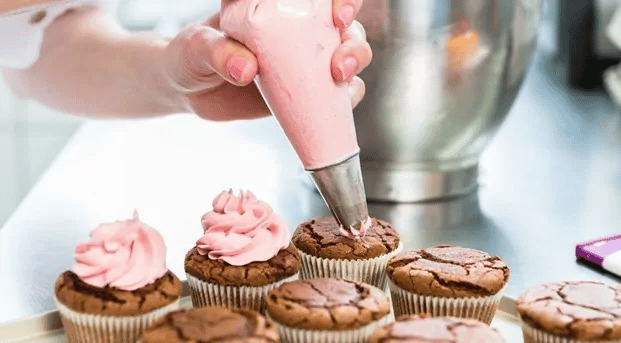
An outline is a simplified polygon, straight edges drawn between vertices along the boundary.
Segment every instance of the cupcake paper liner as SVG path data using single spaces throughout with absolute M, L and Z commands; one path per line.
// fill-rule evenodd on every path
M 73 310 L 64 305 L 55 297 L 53 298 L 60 313 L 62 322 L 68 338 L 68 343 L 132 343 L 137 342 L 146 328 L 154 322 L 166 314 L 179 308 L 179 300 L 160 308 L 150 312 L 133 316 L 116 316 L 89 314 L 81 313 Z
M 380 319 L 358 329 L 337 331 L 325 330 L 313 330 L 292 328 L 280 324 L 268 316 L 268 318 L 277 325 L 280 338 L 282 343 L 340 343 L 344 342 L 351 343 L 366 343 L 371 335 L 380 327 L 388 324 L 390 320 L 388 314 Z
M 310 255 L 300 251 L 302 266 L 300 274 L 300 279 L 327 278 L 345 278 L 354 281 L 363 282 L 374 286 L 382 290 L 386 290 L 387 286 L 387 277 L 385 271 L 388 261 L 402 250 L 402 243 L 393 251 L 387 254 L 379 256 L 375 258 L 359 260 L 332 259 L 317 257 Z
M 557 336 L 532 327 L 528 324 L 523 322 L 522 324 L 524 343 L 621 343 L 621 339 L 617 340 L 602 340 L 588 341 L 571 338 Z
M 224 286 L 203 281 L 191 275 L 186 273 L 188 284 L 190 288 L 192 303 L 194 307 L 217 306 L 221 306 L 229 308 L 247 308 L 252 309 L 261 313 L 265 313 L 265 300 L 268 292 L 286 282 L 298 280 L 298 273 L 292 276 L 276 282 L 263 286 Z
M 496 294 L 491 296 L 479 297 L 455 298 L 421 295 L 407 291 L 397 286 L 391 280 L 389 282 L 395 318 L 398 318 L 403 315 L 410 315 L 426 313 L 434 317 L 443 316 L 447 316 L 476 319 L 487 324 L 491 323 L 501 300 L 504 288 Z

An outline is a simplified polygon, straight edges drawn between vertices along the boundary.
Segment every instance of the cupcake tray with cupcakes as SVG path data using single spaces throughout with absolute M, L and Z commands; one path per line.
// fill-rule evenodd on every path
M 374 343 L 392 341 L 480 343 L 581 343 L 585 341 L 621 343 L 621 288 L 594 282 L 582 281 L 535 285 L 515 300 L 504 294 L 511 271 L 501 258 L 478 250 L 448 245 L 438 245 L 424 249 L 405 251 L 396 229 L 390 223 L 370 218 L 368 232 L 354 237 L 343 232 L 334 218 L 317 218 L 299 224 L 292 236 L 284 220 L 266 203 L 257 199 L 251 192 L 224 191 L 213 200 L 213 209 L 201 218 L 203 234 L 185 256 L 184 265 L 187 281 L 182 282 L 166 267 L 166 250 L 163 238 L 155 229 L 140 221 L 136 212 L 133 219 L 100 224 L 90 234 L 90 241 L 75 247 L 73 268 L 59 275 L 54 287 L 54 300 L 59 310 L 15 322 L 0 324 L 0 342 L 141 343 L 235 341 L 302 343 Z
M 69 342 L 108 343 L 208 341 L 223 334 L 217 327 L 224 322 L 234 325 L 226 330 L 226 337 L 260 338 L 254 341 L 301 343 L 328 342 L 366 343 L 377 335 L 392 335 L 415 328 L 440 328 L 447 334 L 483 336 L 481 342 L 500 342 L 499 333 L 488 326 L 491 322 L 510 343 L 523 341 L 514 299 L 502 298 L 510 270 L 500 258 L 477 250 L 443 245 L 403 253 L 399 236 L 391 224 L 374 218 L 369 220 L 369 233 L 354 238 L 344 235 L 334 218 L 317 218 L 300 224 L 291 237 L 285 222 L 269 206 L 249 192 L 235 194 L 229 191 L 220 193 L 213 201 L 213 209 L 202 217 L 203 234 L 186 255 L 184 264 L 187 280 L 182 283 L 165 265 L 165 242 L 157 231 L 139 220 L 137 212 L 132 219 L 101 224 L 90 233 L 90 241 L 75 247 L 73 268 L 59 275 L 54 288 L 54 300 L 59 310 L 21 321 L 0 325 L 0 342 Z M 463 317 L 468 319 L 431 319 L 429 315 Z M 401 320 L 393 324 L 395 316 Z
M 23 343 L 63 343 L 67 342 L 66 334 L 63 328 L 59 312 L 55 310 L 33 317 L 0 325 L 0 342 Z M 516 300 L 507 296 L 503 296 L 498 309 L 491 326 L 498 330 L 508 343 L 523 343 L 522 333 L 519 316 L 516 310 Z M 185 308 L 192 308 L 192 301 L 190 295 L 190 289 L 185 281 L 182 296 L 180 303 L 180 307 Z

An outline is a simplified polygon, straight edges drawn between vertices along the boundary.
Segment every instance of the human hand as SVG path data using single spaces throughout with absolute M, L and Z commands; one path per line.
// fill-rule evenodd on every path
M 185 100 L 186 107 L 205 119 L 218 120 L 249 119 L 269 115 L 269 111 L 253 81 L 259 68 L 255 55 L 243 45 L 236 41 L 228 38 L 220 30 L 218 13 L 204 23 L 192 26 L 186 29 L 171 41 L 165 51 L 163 58 L 163 67 L 167 78 L 174 88 Z M 341 30 L 342 44 L 334 53 L 331 64 L 332 74 L 336 83 L 348 83 L 352 104 L 355 107 L 363 98 L 365 90 L 364 82 L 356 75 L 370 63 L 372 56 L 371 48 L 366 41 L 366 34 L 362 25 L 354 19 L 362 4 L 362 0 L 333 0 L 334 23 Z

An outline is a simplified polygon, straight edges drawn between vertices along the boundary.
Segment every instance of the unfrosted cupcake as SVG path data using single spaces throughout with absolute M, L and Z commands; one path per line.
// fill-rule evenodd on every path
M 427 313 L 433 316 L 449 316 L 476 319 L 489 324 L 492 320 L 502 296 L 502 291 L 507 284 L 510 273 L 508 266 L 499 258 L 477 250 L 445 245 L 440 245 L 428 249 L 418 250 L 397 255 L 388 262 L 387 271 L 390 281 L 390 286 L 395 316 L 409 315 Z
M 299 225 L 293 235 L 292 241 L 299 250 L 302 258 L 302 265 L 301 278 L 306 279 L 326 277 L 345 278 L 370 284 L 381 289 L 386 289 L 386 277 L 385 270 L 387 262 L 400 251 L 400 239 L 395 229 L 388 223 L 374 218 L 369 219 L 368 228 L 358 237 L 350 237 L 344 234 L 336 220 L 331 217 L 310 220 Z
M 189 251 L 185 258 L 185 269 L 191 292 L 192 302 L 195 307 L 208 306 L 223 306 L 229 308 L 249 308 L 263 313 L 265 306 L 265 297 L 269 291 L 284 282 L 297 279 L 300 268 L 300 258 L 297 250 L 290 242 L 290 235 L 286 224 L 282 218 L 275 214 L 268 204 L 259 200 L 250 192 L 242 192 L 237 196 L 230 190 L 217 196 L 213 202 L 213 210 L 202 217 L 204 236 L 197 241 L 196 246 Z
M 55 284 L 55 299 L 69 342 L 117 343 L 136 342 L 146 327 L 170 311 L 177 309 L 182 287 L 180 280 L 165 267 L 165 245 L 158 232 L 139 221 L 136 214 L 134 219 L 100 225 L 91 232 L 91 241 L 77 246 L 75 250 L 75 263 L 72 269 L 61 274 Z
M 238 343 L 279 343 L 279 337 L 275 326 L 254 310 L 242 309 L 229 309 L 221 307 L 204 307 L 196 309 L 187 309 L 171 312 L 147 329 L 139 343 L 201 343 L 205 342 Z
M 401 317 L 396 321 L 378 329 L 369 340 L 369 343 L 483 343 L 504 343 L 505 340 L 498 331 L 479 321 L 465 318 L 443 317 L 436 317 L 432 318 L 427 315 L 420 315 L 418 316 L 409 316 Z
M 517 310 L 522 320 L 524 343 L 572 343 L 595 342 L 617 343 L 621 342 L 621 288 L 598 282 L 582 281 L 568 281 L 556 283 L 550 283 L 535 286 L 529 289 L 517 299 Z
M 379 327 L 387 323 L 389 319 L 390 301 L 384 291 L 370 285 L 345 279 L 322 278 L 318 279 L 302 280 L 285 283 L 269 293 L 267 300 L 268 316 L 277 324 L 282 342 L 293 343 L 331 343 L 335 342 L 366 343 L 370 335 Z

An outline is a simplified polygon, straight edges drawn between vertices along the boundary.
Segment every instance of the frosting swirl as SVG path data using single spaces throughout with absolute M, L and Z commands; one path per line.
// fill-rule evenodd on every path
M 213 201 L 213 211 L 206 213 L 202 218 L 202 223 L 204 230 L 204 236 L 197 241 L 196 246 L 199 254 L 206 255 L 213 260 L 220 260 L 236 266 L 246 265 L 252 262 L 266 261 L 275 256 L 282 249 L 286 248 L 290 243 L 290 233 L 284 220 L 273 212 L 272 208 L 265 202 L 257 200 L 255 196 L 249 191 L 241 192 L 236 197 L 231 190 L 220 193 Z
M 90 233 L 91 242 L 79 244 L 74 251 L 75 263 L 72 269 L 86 284 L 98 287 L 111 287 L 128 291 L 133 291 L 154 282 L 163 276 L 168 270 L 165 264 L 165 246 L 162 238 L 158 232 L 140 221 L 136 212 L 133 219 L 101 224 Z

